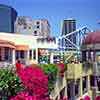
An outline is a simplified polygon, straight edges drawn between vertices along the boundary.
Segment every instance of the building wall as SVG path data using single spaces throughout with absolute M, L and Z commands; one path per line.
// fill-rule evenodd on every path
M 12 34 L 8 33 L 10 34 L 6 33 L 0 33 L 0 39 L 3 40 L 7 41 L 12 42 L 15 44 L 16 48 L 14 49 L 17 51 L 21 51 L 19 52 L 24 51 L 25 55 L 25 59 L 27 62 L 27 64 L 32 63 L 38 63 L 38 55 L 39 57 L 38 53 L 38 49 L 41 48 L 42 48 L 46 50 L 57 49 L 58 45 L 57 47 L 56 39 L 55 41 L 47 41 L 41 42 L 43 41 L 38 42 L 38 38 L 40 37 L 36 36 L 27 35 L 17 34 Z M 34 59 L 33 55 L 34 57 L 33 53 L 35 49 L 36 53 L 36 57 L 34 60 L 33 57 Z M 32 50 L 32 59 L 29 58 L 30 54 L 30 50 Z
M 25 34 L 30 35 L 28 34 L 35 36 L 41 36 L 46 37 L 50 36 L 51 33 L 50 28 L 51 28 L 49 23 L 48 20 L 43 19 L 37 20 L 33 20 L 32 18 L 25 16 L 22 16 L 18 17 L 15 23 L 15 31 L 16 33 Z
M 14 23 L 16 19 L 17 15 L 17 13 L 15 9 L 11 7 L 4 5 L 0 5 L 0 32 L 3 32 L 14 33 Z

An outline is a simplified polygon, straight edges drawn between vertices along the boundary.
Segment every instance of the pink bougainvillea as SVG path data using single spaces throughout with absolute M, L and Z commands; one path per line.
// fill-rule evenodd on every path
M 64 63 L 59 63 L 58 66 L 61 70 L 63 70 L 65 66 Z
M 11 100 L 52 100 L 54 99 L 42 98 L 35 96 L 30 96 L 29 93 L 25 92 L 20 92 L 18 95 L 10 99 Z
M 30 93 L 31 91 L 31 94 L 39 97 L 40 96 L 44 96 L 48 94 L 48 77 L 43 71 L 40 67 L 32 67 L 31 66 L 21 69 L 20 74 L 19 72 L 19 76 L 23 83 L 23 85 L 27 87 L 29 91 Z
M 91 100 L 89 96 L 87 96 L 83 99 L 86 100 Z
M 82 97 L 80 100 L 84 100 Z
M 60 75 L 62 77 L 64 77 L 64 70 L 65 66 L 64 63 L 59 63 L 58 66 L 60 70 L 59 76 Z
M 97 96 L 95 100 L 100 100 L 100 96 Z

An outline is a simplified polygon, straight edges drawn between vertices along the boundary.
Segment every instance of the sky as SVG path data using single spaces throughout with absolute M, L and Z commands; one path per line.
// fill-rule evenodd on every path
M 46 19 L 50 22 L 52 35 L 55 36 L 59 36 L 61 33 L 61 22 L 65 19 L 71 18 L 76 19 L 77 29 L 85 26 L 89 27 L 89 28 L 94 30 L 98 30 L 100 29 L 100 25 L 97 23 L 100 22 L 100 0 L 0 0 L 0 4 L 5 4 L 11 6 L 16 9 L 17 13 L 18 11 L 18 16 L 29 16 L 33 18 L 31 19 Z

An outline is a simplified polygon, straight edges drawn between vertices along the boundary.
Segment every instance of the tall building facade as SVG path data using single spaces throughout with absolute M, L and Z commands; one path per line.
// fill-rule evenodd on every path
M 14 25 L 17 15 L 17 13 L 15 9 L 9 6 L 4 5 L 0 4 L 0 32 L 5 32 L 14 33 Z
M 66 35 L 76 30 L 76 20 L 71 18 L 64 20 L 62 24 L 62 32 L 61 36 Z M 68 39 L 75 44 L 76 44 L 76 37 L 74 33 L 73 35 L 69 36 Z M 65 47 L 70 47 L 70 42 L 66 40 L 63 40 L 63 41 L 65 44 L 64 43 Z
M 74 19 L 69 18 L 71 19 L 67 19 L 63 21 L 62 30 L 62 35 L 65 35 L 72 32 L 76 30 L 76 20 Z
M 51 35 L 51 30 L 50 29 L 51 27 L 48 21 L 49 20 L 44 19 L 34 20 L 29 17 L 25 16 L 19 16 L 21 17 L 17 17 L 17 19 L 15 23 L 15 32 L 21 34 L 26 34 L 30 35 L 28 34 L 35 36 L 40 36 L 47 37 Z

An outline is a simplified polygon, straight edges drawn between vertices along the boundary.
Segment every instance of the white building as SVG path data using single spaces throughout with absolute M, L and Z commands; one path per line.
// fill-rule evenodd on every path
M 15 33 L 23 34 L 27 34 L 30 35 L 28 34 L 35 36 L 40 36 L 47 37 L 51 35 L 51 30 L 50 29 L 51 27 L 48 21 L 49 20 L 44 19 L 34 20 L 29 17 L 23 16 L 19 16 L 21 17 L 17 17 L 17 19 L 15 23 Z
M 47 56 L 49 57 L 49 61 L 51 61 L 51 63 L 53 58 L 50 57 L 54 57 L 50 55 L 52 55 L 50 52 L 50 50 L 57 49 L 58 47 L 57 43 L 55 38 L 51 39 L 52 38 L 41 38 L 37 36 L 26 35 L 20 34 L 0 33 L 0 61 L 10 62 L 11 63 L 15 64 L 15 61 L 19 59 L 23 61 L 23 62 L 27 64 L 36 63 L 41 63 L 39 62 L 40 60 L 39 61 L 40 58 L 38 57 L 43 56 Z

